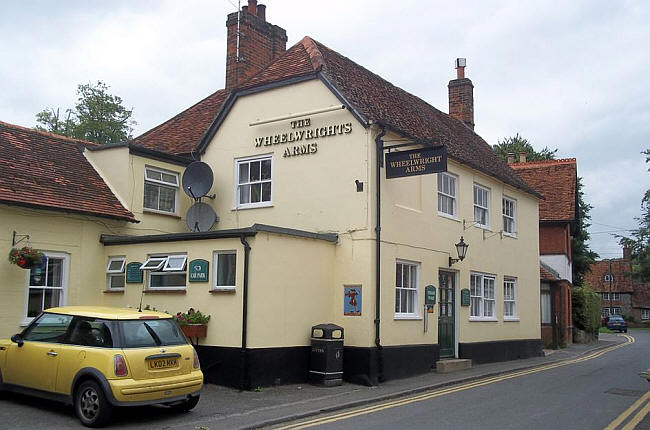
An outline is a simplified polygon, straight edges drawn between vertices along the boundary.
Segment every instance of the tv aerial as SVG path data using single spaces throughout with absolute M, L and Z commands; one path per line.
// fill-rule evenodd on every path
M 213 184 L 213 174 L 212 170 L 208 164 L 200 161 L 196 161 L 188 165 L 182 177 L 182 184 L 184 192 L 194 200 L 194 204 L 189 208 L 186 214 L 186 224 L 189 230 L 193 232 L 201 232 L 210 230 L 219 219 L 213 208 L 209 204 L 200 201 L 202 197 L 207 197 L 214 200 L 215 195 L 207 195 Z

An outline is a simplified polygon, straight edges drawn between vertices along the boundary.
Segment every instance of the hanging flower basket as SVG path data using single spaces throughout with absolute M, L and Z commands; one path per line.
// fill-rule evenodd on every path
M 186 336 L 190 338 L 203 338 L 207 336 L 207 324 L 187 324 L 181 326 L 181 329 Z
M 12 248 L 9 254 L 9 262 L 18 266 L 24 269 L 30 269 L 43 266 L 44 254 L 39 250 L 34 249 L 28 246 L 20 248 Z
M 178 312 L 174 317 L 178 322 L 185 335 L 190 338 L 198 338 L 207 336 L 207 325 L 210 319 L 210 315 L 204 314 L 198 310 L 194 310 L 194 308 L 190 308 L 187 313 Z

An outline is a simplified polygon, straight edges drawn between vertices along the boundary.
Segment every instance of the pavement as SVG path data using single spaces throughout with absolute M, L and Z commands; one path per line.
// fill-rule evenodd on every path
M 586 344 L 574 344 L 560 350 L 545 350 L 545 356 L 511 361 L 476 365 L 469 369 L 447 374 L 439 374 L 434 371 L 409 378 L 388 381 L 374 387 L 369 387 L 346 383 L 333 387 L 326 387 L 303 384 L 286 385 L 261 388 L 254 391 L 243 391 L 209 384 L 205 385 L 199 405 L 195 410 L 184 416 L 182 423 L 166 425 L 165 429 L 240 429 L 261 428 L 316 415 L 387 400 L 519 370 L 532 368 L 560 361 L 573 359 L 593 351 L 624 342 L 625 338 L 609 334 L 602 334 L 598 343 Z

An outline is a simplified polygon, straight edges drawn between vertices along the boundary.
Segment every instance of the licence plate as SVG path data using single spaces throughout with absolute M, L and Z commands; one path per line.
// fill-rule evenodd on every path
M 170 368 L 177 367 L 178 363 L 178 358 L 163 358 L 161 359 L 154 359 L 148 361 L 148 366 L 150 370 L 156 370 Z

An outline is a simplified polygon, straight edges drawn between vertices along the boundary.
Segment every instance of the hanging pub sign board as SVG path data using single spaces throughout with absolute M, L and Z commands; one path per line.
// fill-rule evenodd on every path
M 470 290 L 468 289 L 462 289 L 461 292 L 461 306 L 470 306 Z
M 386 179 L 422 175 L 447 171 L 447 157 L 446 150 L 444 146 L 418 149 L 413 150 L 387 153 L 385 157 L 386 164 Z
M 189 282 L 208 282 L 208 269 L 209 265 L 208 261 L 201 259 L 194 259 L 189 264 Z
M 140 269 L 142 262 L 132 262 L 127 264 L 126 269 L 126 283 L 143 283 L 143 273 Z

